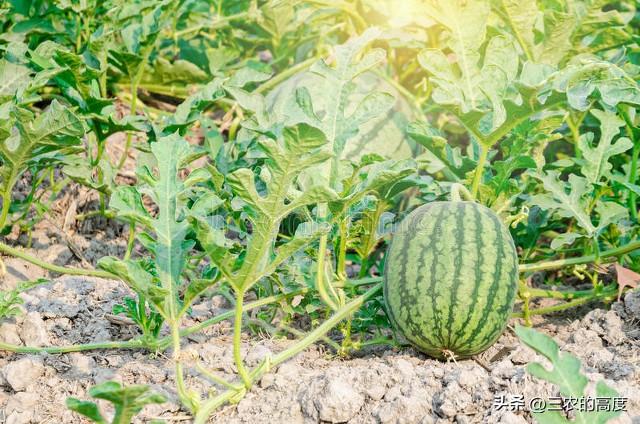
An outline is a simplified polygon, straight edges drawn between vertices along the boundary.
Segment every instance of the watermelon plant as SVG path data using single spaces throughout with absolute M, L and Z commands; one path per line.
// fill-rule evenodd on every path
M 608 304 L 634 284 L 613 283 L 606 266 L 615 261 L 618 269 L 639 270 L 638 181 L 640 79 L 637 4 L 627 0 L 476 0 L 409 1 L 400 8 L 388 0 L 361 1 L 193 0 L 0 2 L 0 215 L 0 253 L 56 273 L 119 280 L 134 294 L 109 307 L 138 326 L 131 339 L 64 346 L 20 346 L 0 341 L 2 350 L 21 353 L 63 353 L 97 349 L 137 349 L 156 354 L 170 351 L 177 398 L 196 423 L 204 423 L 223 404 L 239 401 L 266 373 L 317 341 L 343 357 L 373 345 L 401 346 L 404 339 L 428 355 L 445 360 L 472 358 L 493 344 L 513 317 L 531 325 L 533 317 L 579 306 Z M 126 247 L 78 267 L 48 263 L 30 251 L 32 228 L 61 219 L 62 227 L 108 225 Z M 226 380 L 184 351 L 185 338 L 228 319 L 233 323 L 230 346 L 237 378 Z M 242 336 L 257 331 L 293 339 L 287 347 L 250 368 L 242 351 Z M 45 279 L 10 287 L 0 294 L 0 319 L 20 313 L 21 293 L 49 281 Z M 198 303 L 216 294 L 227 299 L 232 309 L 186 325 Z M 105 422 L 95 406 L 73 400 L 69 407 Z M 203 379 L 217 388 L 201 393 L 188 384 L 191 377 Z M 76 196 L 90 199 L 77 210 L 57 203 Z M 128 404 L 127 388 L 104 386 Z M 148 393 L 136 385 L 142 400 L 146 403 Z M 543 297 L 553 301 L 538 308 Z

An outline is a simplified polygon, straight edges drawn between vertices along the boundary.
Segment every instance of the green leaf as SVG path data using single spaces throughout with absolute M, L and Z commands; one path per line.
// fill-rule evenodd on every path
M 544 37 L 542 42 L 538 44 L 535 56 L 536 61 L 545 64 L 552 65 L 556 65 L 564 59 L 571 50 L 572 46 L 572 36 L 576 23 L 576 18 L 572 14 L 556 10 L 547 10 L 543 17 L 543 31 Z
M 116 184 L 115 182 L 116 172 L 113 165 L 104 157 L 100 160 L 97 166 L 102 174 L 99 179 L 95 174 L 95 167 L 90 164 L 85 158 L 78 156 L 66 156 L 62 159 L 64 164 L 63 173 L 76 182 L 84 186 L 91 188 L 110 196 Z
M 107 424 L 107 422 L 102 416 L 97 405 L 93 402 L 89 401 L 82 401 L 72 397 L 66 398 L 66 404 L 67 408 L 72 410 L 88 418 L 94 422 L 98 424 Z
M 151 145 L 151 150 L 157 162 L 158 170 L 158 176 L 152 186 L 158 208 L 158 215 L 152 225 L 157 238 L 156 255 L 156 264 L 159 278 L 162 286 L 167 293 L 167 303 L 171 306 L 167 312 L 169 321 L 177 319 L 178 307 L 176 303 L 178 299 L 181 273 L 186 259 L 185 238 L 188 227 L 187 222 L 183 220 L 179 221 L 180 206 L 183 202 L 179 199 L 184 187 L 182 182 L 178 177 L 178 173 L 182 167 L 186 165 L 192 156 L 192 150 L 189 144 L 181 137 L 174 135 L 163 137 Z
M 159 404 L 167 401 L 163 395 L 154 392 L 147 386 L 142 385 L 122 386 L 118 382 L 112 381 L 107 382 L 94 386 L 89 390 L 89 395 L 94 398 L 106 400 L 110 402 L 114 405 L 115 409 L 114 423 L 129 423 L 135 415 L 141 411 L 143 407 L 149 404 Z
M 609 108 L 615 108 L 618 104 L 623 103 L 634 105 L 640 105 L 640 89 L 637 83 L 621 68 L 614 64 L 589 55 L 581 55 L 572 59 L 567 66 L 553 75 L 552 80 L 553 89 L 561 93 L 565 93 L 569 103 L 573 108 L 584 111 L 590 107 L 590 98 L 596 94 L 601 102 Z
M 81 137 L 84 133 L 84 125 L 80 118 L 69 109 L 61 105 L 57 100 L 53 100 L 47 109 L 36 117 L 29 111 L 18 107 L 9 107 L 5 110 L 0 109 L 0 115 L 5 114 L 5 120 L 0 126 L 0 174 L 3 193 L 11 193 L 14 186 L 29 164 L 37 163 L 38 159 L 48 154 L 81 145 Z
M 246 168 L 241 168 L 228 175 L 226 180 L 228 185 L 233 189 L 234 193 L 247 203 L 248 205 L 257 210 L 263 210 L 263 199 L 258 193 L 254 182 L 255 177 L 252 171 Z
M 442 133 L 425 121 L 418 121 L 410 124 L 407 129 L 408 135 L 414 140 L 427 149 L 428 155 L 426 159 L 428 163 L 428 168 L 433 174 L 443 170 L 458 180 L 464 177 L 466 173 L 473 170 L 475 166 L 474 162 L 466 157 L 463 157 L 458 148 L 451 147 Z
M 238 70 L 229 80 L 225 85 L 235 87 L 241 88 L 247 85 L 252 83 L 263 82 L 271 78 L 271 74 L 265 73 L 254 69 L 249 67 L 245 67 Z
M 12 97 L 29 85 L 31 72 L 28 67 L 18 64 L 11 63 L 4 59 L 0 60 L 0 102 L 5 101 Z
M 225 237 L 225 229 L 223 223 L 215 217 L 210 218 L 206 218 L 198 216 L 191 216 L 190 219 L 196 234 L 196 236 L 202 247 L 214 265 L 219 268 L 223 275 L 228 277 L 230 273 L 232 257 L 230 253 L 230 248 L 233 244 Z M 229 282 L 233 285 L 233 280 Z
M 189 125 L 198 119 L 203 112 L 221 98 L 224 97 L 225 93 L 222 87 L 222 79 L 216 78 L 185 99 L 185 101 L 178 106 L 175 113 L 167 126 L 168 131 L 172 129 L 172 125 L 181 126 Z
M 442 87 L 446 88 L 453 82 L 459 83 L 464 102 L 460 105 L 465 113 L 478 107 L 480 100 L 477 89 L 477 80 L 479 76 L 480 48 L 484 42 L 486 34 L 486 27 L 489 10 L 488 4 L 484 1 L 464 2 L 440 0 L 427 5 L 428 14 L 446 29 L 446 44 L 456 56 L 456 63 L 460 72 L 460 78 L 447 78 L 446 83 Z M 434 99 L 445 100 L 447 89 L 434 94 Z M 423 60 L 421 64 L 429 64 Z M 442 64 L 442 58 L 438 61 Z
M 118 186 L 110 197 L 110 208 L 116 211 L 117 216 L 124 219 L 134 221 L 142 224 L 148 228 L 153 228 L 153 219 L 144 206 L 141 193 L 139 192 L 137 188 L 130 186 Z
M 196 215 L 200 216 L 209 215 L 223 205 L 224 201 L 216 194 L 212 192 L 208 192 L 203 195 L 197 198 L 193 205 L 189 208 L 188 213 L 191 215 Z
M 521 341 L 534 350 L 548 359 L 552 366 L 552 370 L 548 371 L 540 363 L 530 363 L 527 367 L 527 371 L 534 376 L 550 382 L 558 386 L 560 393 L 565 397 L 579 397 L 583 396 L 588 380 L 580 371 L 581 364 L 579 360 L 570 354 L 560 352 L 557 343 L 550 337 L 534 330 L 530 328 L 517 325 L 515 330 L 517 335 Z
M 152 303 L 166 316 L 165 298 L 171 293 L 166 289 L 160 286 L 157 278 L 143 268 L 140 263 L 132 260 L 121 260 L 116 257 L 102 257 L 98 262 L 98 267 L 116 275 L 124 281 L 135 292 L 141 294 Z
M 283 209 L 281 216 L 283 217 L 287 215 L 298 208 L 319 203 L 326 203 L 337 200 L 339 197 L 335 191 L 327 187 L 319 186 L 315 186 L 295 197 L 293 197 L 287 207 Z
M 513 0 L 496 0 L 496 9 L 501 12 L 501 16 L 508 25 L 515 36 L 524 52 L 526 57 L 530 60 L 534 59 L 533 55 L 535 44 L 534 32 L 535 26 L 539 16 L 539 11 L 536 2 Z
M 532 412 L 532 414 L 538 424 L 568 424 L 571 422 L 565 417 L 561 411 L 554 411 L 546 410 L 541 412 Z
M 549 193 L 533 195 L 531 199 L 532 204 L 537 205 L 543 209 L 554 211 L 562 217 L 572 218 L 576 219 L 578 225 L 586 231 L 590 238 L 596 231 L 587 212 L 588 208 L 588 199 L 585 198 L 591 191 L 587 180 L 574 174 L 570 174 L 568 183 L 569 189 L 568 194 L 565 188 L 566 184 L 559 180 L 559 173 L 556 171 L 549 171 L 546 173 L 534 173 L 533 176 L 542 181 L 545 189 Z
M 628 217 L 628 209 L 624 206 L 612 201 L 598 201 L 595 208 L 600 217 L 597 229 L 598 233 L 602 232 L 607 226 L 613 223 L 618 223 L 619 221 Z
M 582 234 L 571 232 L 566 232 L 555 237 L 551 242 L 550 247 L 554 250 L 560 250 L 563 246 L 567 245 L 571 245 L 578 239 L 585 236 Z
M 594 109 L 590 113 L 600 121 L 601 134 L 599 143 L 595 148 L 592 144 L 595 135 L 592 133 L 583 134 L 579 140 L 578 146 L 584 157 L 585 162 L 581 169 L 583 174 L 591 184 L 599 184 L 604 177 L 608 178 L 612 169 L 612 165 L 609 161 L 611 157 L 625 152 L 633 147 L 632 141 L 627 138 L 618 138 L 614 144 L 613 140 L 620 132 L 620 128 L 624 126 L 624 121 L 611 112 L 607 112 Z
M 558 387 L 560 394 L 566 398 L 584 398 L 588 380 L 581 370 L 580 361 L 574 356 L 568 353 L 560 352 L 557 343 L 550 337 L 531 328 L 516 325 L 515 332 L 521 341 L 535 351 L 548 359 L 552 366 L 551 370 L 546 369 L 541 363 L 529 363 L 526 368 L 529 373 L 534 376 L 554 384 Z M 558 411 L 552 411 L 546 410 L 541 413 L 533 414 L 537 422 L 544 424 L 566 423 L 573 422 L 580 424 L 590 424 L 595 423 L 604 424 L 609 420 L 620 415 L 620 411 L 613 412 L 613 408 L 603 408 L 603 411 L 575 410 L 575 420 L 569 421 Z M 602 381 L 598 381 L 596 388 L 596 397 L 609 398 L 609 404 L 612 405 L 612 398 L 617 397 L 618 393 L 609 387 Z
M 329 232 L 331 228 L 328 224 L 324 223 L 305 222 L 298 225 L 292 240 L 279 246 L 275 251 L 275 255 L 271 260 L 269 264 L 261 273 L 259 278 L 265 277 L 276 271 L 278 266 L 282 264 L 297 252 L 319 238 L 320 236 Z
M 150 72 L 148 71 L 144 73 L 144 77 L 140 80 L 144 84 L 164 84 L 168 85 L 177 84 L 193 84 L 207 81 L 209 78 L 208 74 L 192 63 L 188 61 L 179 59 L 172 62 L 162 57 L 158 57 L 152 66 L 149 67 Z
M 375 117 L 385 113 L 394 105 L 393 95 L 376 91 L 366 94 L 355 108 L 353 113 L 348 114 L 346 109 L 349 97 L 353 94 L 356 88 L 355 79 L 359 76 L 380 64 L 385 57 L 385 52 L 380 49 L 374 49 L 364 54 L 361 59 L 357 60 L 358 56 L 366 46 L 382 35 L 381 30 L 375 27 L 368 29 L 358 37 L 352 38 L 344 44 L 336 47 L 334 55 L 335 67 L 330 67 L 325 61 L 321 60 L 312 65 L 311 72 L 321 77 L 318 82 L 326 101 L 323 106 L 324 114 L 321 121 L 312 124 L 322 130 L 326 138 L 327 150 L 333 153 L 335 158 L 341 158 L 348 142 L 356 136 L 363 125 Z M 314 173 L 314 181 L 318 184 L 328 185 L 330 180 L 334 182 L 338 179 L 339 168 L 327 162 L 323 167 L 319 167 L 308 171 Z M 311 112 L 314 108 L 309 101 L 311 96 L 305 96 L 302 104 L 307 116 L 314 116 Z
M 216 285 L 217 280 L 205 279 L 194 279 L 187 286 L 183 296 L 183 303 L 185 309 L 192 305 L 195 300 L 203 293 L 208 289 Z

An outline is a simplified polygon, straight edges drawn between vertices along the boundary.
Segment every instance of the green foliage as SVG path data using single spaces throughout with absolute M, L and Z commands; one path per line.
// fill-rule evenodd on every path
M 113 314 L 123 314 L 137 324 L 146 338 L 153 341 L 157 339 L 163 323 L 163 317 L 153 309 L 148 309 L 146 299 L 140 294 L 138 294 L 137 298 L 126 297 L 123 304 L 117 304 L 113 306 Z
M 26 281 L 19 283 L 13 290 L 0 291 L 0 320 L 2 320 L 19 315 L 22 312 L 18 306 L 22 304 L 24 300 L 18 295 L 38 285 L 44 284 L 49 282 L 49 280 L 43 279 L 38 279 L 33 281 Z
M 522 342 L 546 358 L 552 364 L 552 370 L 548 370 L 541 364 L 536 362 L 528 364 L 526 369 L 531 375 L 549 382 L 557 386 L 562 397 L 578 399 L 587 395 L 585 391 L 588 381 L 586 377 L 581 371 L 580 361 L 574 356 L 560 351 L 557 344 L 551 337 L 526 327 L 516 326 L 515 332 Z M 549 410 L 533 413 L 537 423 L 544 424 L 567 423 L 572 422 L 584 424 L 598 423 L 603 424 L 617 417 L 621 413 L 613 409 L 613 398 L 619 394 L 600 380 L 596 385 L 595 394 L 598 398 L 608 399 L 608 407 L 604 407 L 595 411 L 587 411 L 575 410 L 575 419 L 569 420 L 561 411 Z
M 108 381 L 101 384 L 94 386 L 89 389 L 89 396 L 98 399 L 105 400 L 112 404 L 115 411 L 110 424 L 130 424 L 132 420 L 146 405 L 163 403 L 167 401 L 163 395 L 154 392 L 147 386 L 140 385 L 124 386 L 117 382 L 113 381 Z M 66 406 L 70 409 L 98 424 L 107 424 L 108 422 L 101 413 L 97 404 L 90 401 L 83 401 L 69 396 L 66 401 Z

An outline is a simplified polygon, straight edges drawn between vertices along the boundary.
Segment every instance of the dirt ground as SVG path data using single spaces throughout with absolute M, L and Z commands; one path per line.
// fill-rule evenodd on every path
M 338 359 L 321 345 L 315 346 L 266 375 L 252 391 L 236 405 L 224 407 L 210 419 L 216 423 L 422 423 L 527 423 L 533 420 L 528 412 L 503 410 L 493 407 L 494 397 L 523 395 L 527 401 L 532 398 L 559 395 L 551 385 L 531 378 L 524 370 L 524 364 L 537 358 L 532 351 L 520 344 L 510 328 L 478 361 L 438 362 L 410 349 L 377 348 L 352 359 Z M 87 400 L 88 387 L 107 380 L 116 380 L 129 384 L 148 384 L 169 398 L 167 404 L 147 406 L 139 416 L 140 423 L 161 417 L 169 422 L 190 421 L 189 415 L 179 408 L 173 388 L 173 366 L 168 355 L 128 350 L 100 350 L 82 353 L 25 355 L 0 353 L 0 422 L 10 424 L 35 423 L 76 423 L 87 422 L 65 408 L 64 403 L 68 395 Z M 2 290 L 14 287 L 19 281 L 43 277 L 51 279 L 49 283 L 35 288 L 24 294 L 23 314 L 0 325 L 0 340 L 10 343 L 35 346 L 75 344 L 111 340 L 126 340 L 136 335 L 136 328 L 111 316 L 113 304 L 131 293 L 122 282 L 81 277 L 53 276 L 30 264 L 14 258 L 4 258 L 8 273 L 0 284 Z M 629 293 L 609 310 L 587 309 L 537 320 L 535 327 L 555 337 L 562 349 L 578 356 L 590 381 L 604 380 L 627 399 L 627 411 L 614 422 L 640 424 L 640 291 Z M 39 223 L 32 233 L 30 253 L 52 263 L 75 266 L 92 265 L 103 255 L 123 255 L 127 228 L 102 218 L 76 222 L 75 214 L 95 208 L 96 198 L 77 188 L 71 188 L 56 204 L 50 219 Z M 231 327 L 227 321 L 185 339 L 183 349 L 219 375 L 231 379 L 234 371 L 231 349 Z M 250 364 L 256 364 L 268 354 L 282 350 L 289 341 L 246 336 L 243 353 Z M 214 296 L 197 303 L 186 325 L 201 321 L 230 308 L 222 296 Z M 192 368 L 187 368 L 187 384 L 204 394 L 215 387 Z M 29 237 L 15 233 L 6 238 L 6 242 L 24 247 Z
M 530 378 L 522 366 L 534 358 L 532 351 L 520 345 L 510 330 L 497 343 L 480 357 L 480 361 L 438 362 L 412 350 L 379 349 L 362 357 L 347 360 L 334 358 L 321 346 L 317 346 L 284 364 L 263 378 L 257 387 L 237 404 L 222 409 L 210 421 L 218 423 L 481 423 L 531 423 L 530 415 L 491 408 L 496 395 L 523 395 L 527 398 L 558 395 L 550 385 Z M 169 397 L 170 403 L 145 407 L 139 422 L 161 417 L 169 421 L 190 420 L 179 408 L 173 390 L 172 364 L 169 357 L 134 351 L 101 350 L 84 353 L 26 355 L 0 353 L 0 422 L 9 424 L 30 423 L 75 423 L 86 422 L 65 409 L 64 402 L 68 395 L 86 399 L 86 391 L 92 385 L 113 379 L 130 384 L 149 384 Z M 111 306 L 129 292 L 120 282 L 80 277 L 61 277 L 24 295 L 26 313 L 0 326 L 0 338 L 7 342 L 32 345 L 60 345 L 126 339 L 134 335 L 133 328 L 110 320 Z M 537 327 L 555 336 L 563 350 L 574 352 L 582 361 L 590 381 L 604 379 L 628 400 L 626 412 L 616 423 L 640 423 L 640 365 L 639 344 L 640 292 L 626 294 L 626 301 L 615 305 L 612 311 L 597 309 L 572 322 L 565 322 L 560 318 L 538 322 Z M 230 346 L 231 328 L 225 321 L 185 340 L 184 349 L 220 375 L 231 379 L 234 368 Z M 287 341 L 252 338 L 244 343 L 246 360 L 255 365 L 266 355 L 284 348 Z M 212 297 L 195 307 L 194 322 L 224 310 L 224 300 Z M 187 383 L 205 393 L 210 385 L 190 368 Z M 11 270 L 19 265 L 9 261 Z

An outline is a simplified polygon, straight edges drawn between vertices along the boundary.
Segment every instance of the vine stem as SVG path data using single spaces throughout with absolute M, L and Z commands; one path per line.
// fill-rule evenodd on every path
M 135 233 L 136 225 L 132 220 L 129 225 L 129 229 L 128 240 L 125 254 L 123 259 L 125 260 L 129 260 L 131 256 L 133 249 L 135 241 Z
M 257 87 L 254 91 L 254 93 L 262 93 L 266 92 L 291 76 L 301 71 L 305 70 L 309 68 L 318 60 L 318 56 L 314 56 L 306 60 L 298 63 L 282 71 L 272 78 L 266 81 Z
M 181 353 L 181 339 L 180 330 L 178 322 L 168 322 L 171 329 L 171 338 L 173 349 L 173 358 L 175 366 L 175 380 L 178 396 L 183 404 L 191 411 L 196 411 L 199 405 L 196 404 L 187 391 L 184 379 L 184 374 Z
M 18 249 L 9 246 L 1 242 L 0 243 L 0 252 L 17 257 L 49 271 L 68 275 L 87 276 L 117 280 L 121 279 L 119 277 L 109 272 L 101 270 L 76 268 L 59 266 L 45 262 Z
M 147 47 L 142 60 L 131 83 L 131 92 L 130 115 L 134 117 L 137 113 L 138 87 L 144 74 L 144 70 L 146 66 L 154 46 L 152 45 Z M 117 170 L 119 170 L 123 167 L 128 155 L 132 142 L 132 132 L 128 131 L 124 150 L 117 166 Z
M 586 296 L 575 299 L 565 303 L 536 309 L 530 309 L 527 311 L 527 315 L 541 315 L 565 310 L 595 301 L 601 299 L 605 299 L 612 296 L 615 297 L 616 289 L 612 290 L 604 290 L 599 293 L 595 292 L 590 296 Z M 521 312 L 517 313 L 512 313 L 511 318 L 525 318 L 525 314 Z
M 228 25 L 231 21 L 238 20 L 242 20 L 250 17 L 250 11 L 244 11 L 232 15 L 222 16 L 216 16 L 212 23 L 208 25 L 202 24 L 189 27 L 189 28 L 174 32 L 174 36 L 177 38 L 182 38 L 191 34 L 200 32 L 202 30 L 206 30 L 219 29 Z
M 252 381 L 244 365 L 241 353 L 241 345 L 243 310 L 244 294 L 244 290 L 237 290 L 235 305 L 234 325 L 233 344 L 233 352 L 234 360 L 238 373 L 240 376 L 244 385 L 247 389 L 251 389 Z
M 631 155 L 631 161 L 629 175 L 629 184 L 636 184 L 637 180 L 638 158 L 640 154 L 640 140 L 638 140 L 638 130 L 635 126 L 628 112 L 621 108 L 620 107 L 621 114 L 626 124 L 628 135 L 632 139 L 633 147 Z M 636 204 L 637 196 L 635 192 L 629 190 L 628 207 L 634 221 L 638 222 L 638 209 Z
M 579 257 L 549 261 L 527 264 L 520 264 L 518 268 L 521 273 L 547 270 L 561 268 L 567 266 L 585 264 L 594 262 L 599 259 L 601 260 L 614 257 L 618 257 L 635 250 L 640 249 L 640 240 L 635 240 L 623 246 L 603 251 L 600 251 L 599 256 L 593 255 L 587 255 Z
M 479 159 L 475 171 L 474 178 L 472 184 L 471 194 L 474 200 L 477 198 L 480 182 L 482 178 L 482 175 L 484 171 L 484 167 L 487 159 L 489 148 L 488 146 L 481 142 L 480 145 L 481 149 Z
M 258 381 L 271 367 L 276 366 L 296 355 L 321 338 L 337 324 L 349 316 L 363 305 L 365 301 L 372 297 L 381 289 L 382 285 L 378 284 L 361 296 L 353 300 L 340 308 L 329 318 L 303 338 L 298 341 L 292 346 L 279 353 L 269 360 L 259 366 L 251 372 L 250 377 L 252 381 Z M 206 401 L 199 410 L 194 418 L 194 424 L 205 424 L 215 409 L 229 401 L 237 399 L 246 393 L 246 387 L 228 390 L 217 396 Z
M 328 293 L 325 277 L 325 258 L 327 250 L 327 235 L 323 234 L 320 238 L 318 253 L 316 280 L 316 288 L 321 299 L 333 310 L 337 310 L 338 306 Z
M 461 184 L 457 183 L 453 183 L 451 186 L 451 190 L 450 192 L 452 201 L 457 202 L 461 201 L 463 196 L 470 201 L 475 201 L 475 197 L 469 191 L 468 189 Z
M 0 350 L 18 353 L 46 353 L 57 354 L 102 349 L 147 349 L 151 351 L 161 351 L 165 350 L 171 346 L 173 342 L 172 335 L 156 340 L 149 341 L 141 337 L 135 339 L 124 341 L 111 341 L 65 346 L 36 347 L 30 346 L 21 346 L 0 342 Z M 228 311 L 223 313 L 202 322 L 179 330 L 180 337 L 185 337 L 203 330 L 218 323 L 234 317 L 234 311 Z M 309 291 L 306 287 L 286 293 L 267 297 L 248 303 L 244 307 L 245 312 L 259 307 L 278 302 L 287 298 L 298 295 L 303 295 Z
M 42 353 L 59 354 L 102 349 L 137 349 L 146 347 L 145 341 L 140 338 L 136 338 L 136 339 L 124 341 L 112 341 L 91 343 L 78 345 L 62 346 L 37 347 L 31 346 L 20 346 L 2 342 L 0 342 L 0 350 L 17 353 Z

